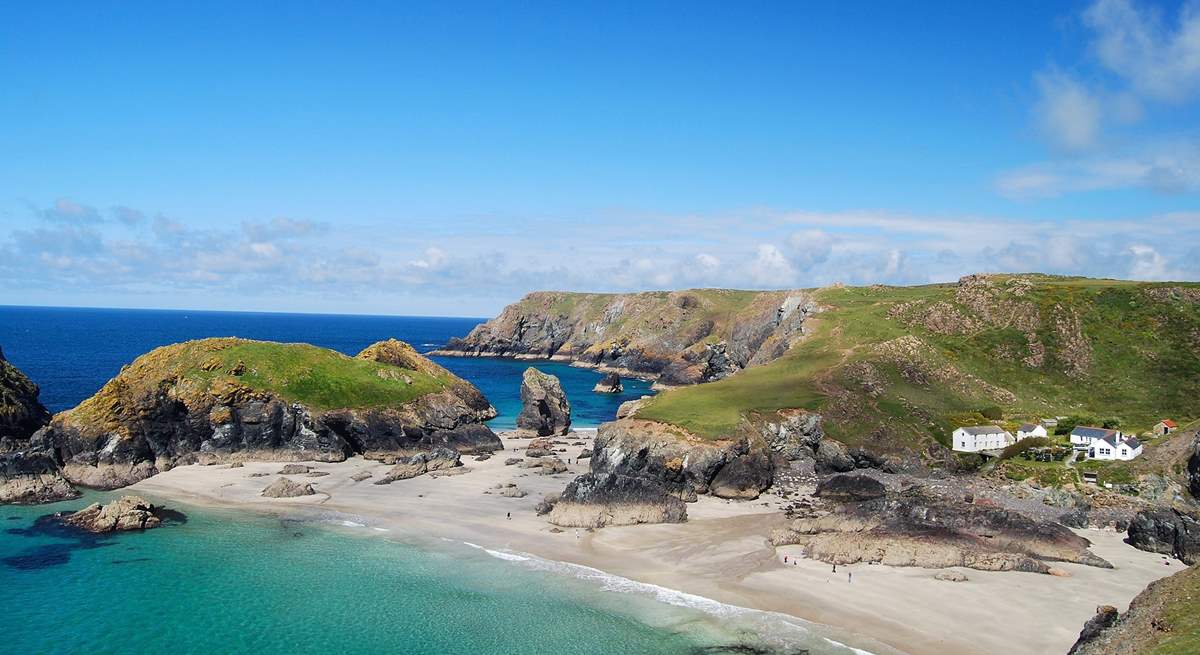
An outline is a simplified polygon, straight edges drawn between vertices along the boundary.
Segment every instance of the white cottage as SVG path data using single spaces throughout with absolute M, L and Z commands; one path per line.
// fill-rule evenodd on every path
M 1123 436 L 1122 432 L 1118 430 L 1087 426 L 1076 426 L 1070 434 L 1070 440 L 1076 450 L 1088 450 L 1094 442 L 1101 439 L 1105 439 L 1114 444 L 1122 440 Z
M 1016 434 L 1016 439 L 1019 441 L 1024 439 L 1037 437 L 1044 438 L 1048 435 L 1047 429 L 1042 424 L 1026 423 L 1019 427 Z
M 1098 439 L 1092 443 L 1088 451 L 1089 458 L 1100 460 L 1117 460 L 1126 461 L 1134 459 L 1142 453 L 1143 447 L 1135 437 L 1129 437 L 1113 441 L 1109 438 Z
M 961 452 L 977 452 L 985 450 L 1002 449 L 1016 442 L 1012 434 L 995 425 L 986 426 L 968 426 L 958 428 L 952 432 L 952 449 Z

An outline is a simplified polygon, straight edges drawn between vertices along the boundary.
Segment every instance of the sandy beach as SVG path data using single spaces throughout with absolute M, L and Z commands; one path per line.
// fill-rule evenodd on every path
M 689 521 L 683 524 L 612 527 L 594 531 L 554 528 L 533 510 L 545 494 L 558 493 L 574 476 L 586 471 L 587 462 L 573 459 L 582 446 L 570 446 L 561 457 L 571 459 L 569 472 L 547 477 L 504 461 L 521 455 L 528 441 L 504 434 L 505 450 L 480 463 L 464 456 L 465 473 L 451 476 L 424 476 L 380 486 L 371 483 L 391 467 L 356 457 L 341 463 L 312 465 L 330 475 L 319 477 L 290 476 L 313 484 L 320 494 L 292 499 L 261 498 L 260 491 L 277 478 L 281 462 L 247 462 L 237 469 L 223 465 L 179 467 L 134 485 L 128 491 L 192 504 L 283 511 L 315 507 L 359 516 L 396 534 L 443 538 L 590 567 L 629 579 L 698 595 L 731 605 L 786 614 L 830 627 L 835 639 L 854 647 L 878 653 L 894 650 L 911 655 L 1065 654 L 1098 604 L 1111 604 L 1122 610 L 1150 581 L 1181 570 L 1182 564 L 1124 545 L 1122 533 L 1088 530 L 1078 532 L 1093 542 L 1092 551 L 1115 565 L 1109 570 L 1074 564 L 1058 564 L 1070 577 L 958 569 L 970 579 L 961 583 L 934 579 L 939 570 L 868 565 L 842 566 L 835 575 L 828 564 L 798 557 L 798 547 L 773 548 L 765 540 L 771 529 L 782 521 L 781 500 L 768 494 L 755 501 L 732 502 L 705 496 L 688 507 Z M 528 494 L 522 498 L 501 497 L 494 487 L 513 481 Z M 578 431 L 562 440 L 589 444 L 594 432 Z M 351 477 L 367 470 L 375 476 L 359 483 Z

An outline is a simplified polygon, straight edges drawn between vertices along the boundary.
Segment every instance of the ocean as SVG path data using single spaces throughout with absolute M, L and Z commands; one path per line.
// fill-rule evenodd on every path
M 600 571 L 418 535 L 395 535 L 371 527 L 360 518 L 310 512 L 280 516 L 168 503 L 187 517 L 157 530 L 97 538 L 53 527 L 44 516 L 121 495 L 117 492 L 87 492 L 84 498 L 45 506 L 0 506 L 0 582 L 6 601 L 0 620 L 4 652 L 34 654 L 254 653 L 258 655 L 297 655 L 309 653 L 482 654 L 679 654 L 777 652 L 847 655 L 855 652 L 823 637 L 799 620 L 746 610 L 604 574 Z M 41 386 L 43 403 L 56 412 L 85 399 L 135 357 L 156 346 L 213 335 L 309 342 L 353 355 L 374 341 L 394 336 L 426 351 L 470 330 L 479 319 L 0 307 L 0 345 L 8 358 Z M 437 358 L 439 362 L 477 385 L 500 411 L 495 428 L 511 427 L 519 408 L 520 374 L 529 363 L 492 359 Z M 650 392 L 645 381 L 626 381 L 626 393 L 615 396 L 592 393 L 598 373 L 560 364 L 536 363 L 538 368 L 561 377 L 580 427 L 611 420 L 620 402 Z
M 53 308 L 0 306 L 0 347 L 10 361 L 40 386 L 42 402 L 53 412 L 69 409 L 96 392 L 101 386 L 135 358 L 159 346 L 197 338 L 228 336 L 285 342 L 305 342 L 353 355 L 372 343 L 393 337 L 407 342 L 423 353 L 443 346 L 450 337 L 463 336 L 486 319 L 427 317 L 327 315 L 235 312 Z M 500 412 L 489 424 L 495 429 L 511 429 L 521 408 L 519 391 L 522 373 L 529 365 L 559 377 L 572 407 L 574 427 L 594 427 L 613 418 L 620 403 L 651 393 L 648 381 L 627 378 L 621 394 L 598 394 L 591 389 L 602 376 L 596 371 L 553 362 L 530 362 L 491 358 L 433 357 L 440 364 L 476 385 Z

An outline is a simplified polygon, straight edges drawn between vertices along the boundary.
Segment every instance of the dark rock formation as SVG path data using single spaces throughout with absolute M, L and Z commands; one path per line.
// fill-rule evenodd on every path
M 1177 509 L 1169 508 L 1157 508 L 1140 511 L 1129 524 L 1127 542 L 1138 549 L 1172 556 L 1190 565 L 1200 562 L 1200 517 Z
M 1200 500 L 1200 431 L 1198 431 L 1192 445 L 1192 451 L 1187 463 L 1187 471 L 1188 488 L 1194 499 Z
M 1074 655 L 1079 652 L 1088 644 L 1096 641 L 1104 631 L 1116 624 L 1119 615 L 1117 608 L 1107 605 L 1098 607 L 1095 615 L 1086 622 L 1077 639 L 1067 654 Z
M 571 361 L 653 377 L 667 384 L 689 384 L 719 379 L 749 366 L 770 362 L 784 353 L 803 332 L 804 319 L 819 310 L 804 291 L 740 292 L 710 289 L 664 293 L 596 294 L 536 292 L 505 308 L 499 316 L 475 328 L 463 339 L 453 339 L 436 355 L 497 356 Z M 711 337 L 718 334 L 726 337 L 716 342 Z
M 315 490 L 310 484 L 297 482 L 285 477 L 280 477 L 261 492 L 261 496 L 272 498 L 285 498 L 307 496 L 316 494 Z
M 646 523 L 670 523 L 686 521 L 686 506 L 677 496 L 669 494 L 663 486 L 648 478 L 604 473 L 590 473 L 579 477 L 568 485 L 549 513 L 549 521 L 558 526 L 596 528 L 612 525 L 626 525 Z
M 802 412 L 792 412 L 747 428 L 743 437 L 736 440 L 710 441 L 690 435 L 678 428 L 651 421 L 628 418 L 604 424 L 599 428 L 589 462 L 590 473 L 577 479 L 578 484 L 559 501 L 558 517 L 588 525 L 595 522 L 606 525 L 622 521 L 648 523 L 653 516 L 681 520 L 686 516 L 673 511 L 675 500 L 693 501 L 699 493 L 734 499 L 754 499 L 775 483 L 777 471 L 799 460 L 811 462 L 823 434 L 819 415 Z M 615 508 L 607 515 L 602 506 L 619 497 L 621 504 L 635 508 Z
M 356 358 L 370 362 L 376 376 L 399 390 L 407 384 L 421 389 L 402 402 L 340 408 L 319 409 L 290 400 L 252 375 L 258 366 L 269 366 L 272 360 L 224 362 L 226 349 L 266 350 L 279 359 L 309 358 L 323 366 L 320 374 L 336 377 L 339 385 L 360 384 L 361 361 L 310 346 L 227 339 L 208 339 L 159 348 L 135 360 L 96 394 L 73 409 L 59 414 L 25 444 L 23 460 L 0 454 L 0 474 L 8 478 L 43 475 L 45 461 L 52 461 L 65 479 L 74 484 L 106 490 L 126 486 L 178 465 L 234 459 L 340 461 L 354 454 L 380 459 L 443 447 L 465 452 L 491 452 L 503 448 L 501 441 L 483 422 L 496 412 L 473 386 L 419 355 L 407 345 L 393 340 L 374 344 Z M 29 486 L 45 488 L 47 480 L 28 482 L 22 494 L 0 492 L 2 496 L 30 497 Z
M 593 391 L 599 393 L 619 393 L 623 392 L 623 387 L 620 375 L 614 372 L 607 373 L 594 387 Z
M 516 420 L 516 424 L 519 429 L 532 431 L 540 436 L 568 434 L 570 427 L 570 405 L 557 377 L 542 372 L 530 366 L 524 373 L 520 393 L 523 407 Z
M 75 498 L 80 495 L 60 473 L 58 464 L 50 455 L 40 452 L 18 451 L 20 452 L 0 453 L 0 504 L 31 504 L 55 502 Z
M 1112 565 L 1088 551 L 1089 542 L 1058 523 L 1034 519 L 1010 510 L 935 497 L 915 489 L 904 492 L 841 505 L 831 514 L 796 519 L 791 525 L 772 534 L 771 540 L 774 545 L 802 544 L 806 556 L 832 563 L 845 564 L 865 561 L 890 565 L 935 568 L 958 566 L 987 570 L 1011 570 L 1046 573 L 1052 570 L 1046 562 L 1067 561 L 1108 568 Z M 850 481 L 842 481 L 837 486 L 849 486 Z
M 80 511 L 62 516 L 62 522 L 93 533 L 105 533 L 110 532 L 148 529 L 160 526 L 162 522 L 161 508 L 156 508 L 147 501 L 137 496 L 127 495 L 105 505 L 94 503 Z
M 49 412 L 39 401 L 39 387 L 6 360 L 0 349 L 0 439 L 24 440 L 29 438 L 34 432 L 49 422 L 51 416 Z
M 839 442 L 827 439 L 821 441 L 816 451 L 816 458 L 817 470 L 821 472 L 848 472 L 857 468 L 857 464 L 844 445 Z
M 881 482 L 865 475 L 851 475 L 839 474 L 821 481 L 816 488 L 815 495 L 822 498 L 838 502 L 857 502 L 880 498 L 886 495 L 887 489 Z

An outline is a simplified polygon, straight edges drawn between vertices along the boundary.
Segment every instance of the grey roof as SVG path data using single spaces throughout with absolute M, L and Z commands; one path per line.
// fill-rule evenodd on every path
M 1141 446 L 1139 440 L 1134 437 L 1129 437 L 1124 443 L 1128 444 L 1131 449 L 1135 450 Z
M 1040 425 L 1036 424 L 1030 423 L 1025 423 L 1020 426 L 1019 431 L 1028 432 L 1033 430 Z
M 994 425 L 987 425 L 985 426 L 965 426 L 961 428 L 969 434 L 975 435 L 1000 434 L 1006 432 L 1001 428 Z
M 1085 426 L 1076 426 L 1071 433 L 1072 436 L 1080 436 L 1095 439 L 1104 439 L 1109 437 L 1113 437 L 1117 434 L 1116 430 Z

